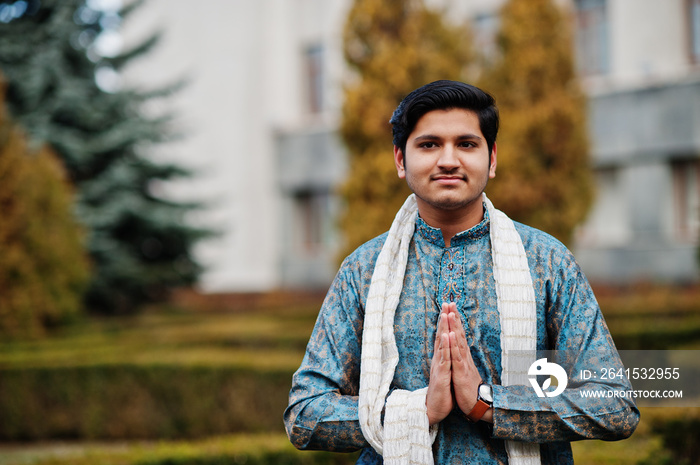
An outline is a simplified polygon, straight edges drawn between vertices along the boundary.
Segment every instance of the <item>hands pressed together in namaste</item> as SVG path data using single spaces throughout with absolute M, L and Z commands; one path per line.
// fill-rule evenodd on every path
M 481 377 L 473 361 L 462 322 L 455 303 L 443 303 L 438 325 L 434 347 L 434 354 L 431 362 L 430 377 L 426 400 L 427 412 L 430 426 L 436 424 L 443 420 L 457 405 L 465 415 L 470 413 L 477 403 L 477 390 L 482 381 Z M 481 419 L 492 423 L 493 413 L 491 407 Z

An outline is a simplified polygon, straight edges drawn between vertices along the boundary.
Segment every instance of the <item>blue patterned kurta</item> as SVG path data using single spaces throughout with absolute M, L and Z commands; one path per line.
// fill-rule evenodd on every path
M 488 214 L 482 222 L 452 238 L 450 247 L 446 247 L 440 230 L 431 228 L 419 216 L 411 245 L 402 293 L 395 317 L 395 336 L 400 358 L 391 388 L 414 390 L 427 386 L 440 303 L 455 301 L 461 313 L 473 359 L 484 381 L 493 385 L 494 404 L 493 425 L 484 422 L 470 423 L 457 409 L 442 421 L 433 447 L 436 464 L 471 464 L 508 463 L 504 440 L 509 439 L 541 443 L 542 462 L 549 464 L 573 464 L 569 441 L 588 438 L 621 439 L 630 436 L 638 423 L 639 413 L 633 402 L 619 397 L 601 400 L 583 399 L 579 392 L 584 382 L 578 376 L 581 369 L 591 369 L 589 359 L 614 367 L 621 365 L 611 337 L 590 287 L 570 252 L 551 235 L 515 222 L 526 252 L 536 295 L 538 350 L 566 351 L 570 368 L 568 388 L 559 397 L 538 398 L 531 386 L 500 386 L 501 358 L 500 327 L 492 265 Z M 297 448 L 337 451 L 363 450 L 358 463 L 381 464 L 382 460 L 363 437 L 358 419 L 358 395 L 364 306 L 376 260 L 386 238 L 386 233 L 362 245 L 344 261 L 324 301 L 300 368 L 294 375 L 289 404 L 284 419 L 290 439 Z M 631 389 L 626 379 L 604 385 L 589 382 L 585 387 L 609 390 Z

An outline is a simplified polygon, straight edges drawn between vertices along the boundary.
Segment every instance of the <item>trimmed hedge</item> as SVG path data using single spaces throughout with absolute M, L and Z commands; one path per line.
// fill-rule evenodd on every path
M 694 348 L 700 340 L 700 286 L 667 286 L 647 284 L 623 288 L 608 288 L 600 286 L 594 286 L 597 298 L 618 349 L 623 350 L 657 350 L 677 348 Z
M 292 373 L 285 371 L 260 372 L 231 367 L 183 366 L 98 365 L 82 367 L 38 368 L 9 368 L 0 370 L 0 441 L 19 441 L 54 439 L 155 439 L 194 438 L 238 432 L 283 432 L 282 414 L 287 404 Z

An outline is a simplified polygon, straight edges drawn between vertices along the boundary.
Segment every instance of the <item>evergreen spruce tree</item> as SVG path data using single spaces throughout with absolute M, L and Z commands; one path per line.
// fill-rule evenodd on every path
M 44 146 L 34 150 L 29 149 L 24 133 L 9 120 L 4 101 L 4 83 L 0 81 L 0 209 L 2 215 L 0 229 L 0 335 L 16 337 L 41 334 L 46 328 L 73 318 L 82 311 L 82 297 L 90 274 L 83 242 L 83 232 L 74 217 L 72 191 L 66 180 L 65 172 L 53 152 Z
M 430 10 L 419 0 L 399 2 L 391 0 L 355 0 L 349 14 L 344 33 L 344 52 L 346 60 L 355 76 L 346 87 L 344 104 L 342 109 L 341 134 L 350 156 L 350 175 L 342 191 L 347 207 L 341 223 L 346 243 L 342 254 L 347 254 L 362 243 L 387 230 L 395 215 L 410 191 L 397 175 L 392 155 L 392 135 L 389 120 L 398 103 L 413 89 L 438 79 L 464 80 L 471 55 L 469 32 L 465 25 L 452 25 L 447 23 L 440 12 Z
M 487 193 L 497 207 L 503 210 L 514 219 L 544 230 L 565 242 L 569 242 L 576 225 L 584 220 L 592 202 L 593 189 L 587 138 L 585 98 L 577 82 L 574 69 L 571 33 L 561 10 L 550 0 L 508 0 L 501 12 L 501 29 L 497 39 L 501 55 L 492 69 L 484 75 L 480 86 L 495 96 L 500 110 L 501 124 L 498 141 L 498 163 L 497 178 L 487 186 Z
M 142 111 L 144 104 L 152 99 L 166 96 L 172 89 L 147 90 L 106 88 L 96 85 L 96 74 L 102 76 L 117 72 L 131 59 L 149 51 L 156 42 L 156 35 L 136 48 L 116 57 L 104 57 L 96 53 L 94 43 L 107 21 L 116 19 L 92 8 L 86 0 L 30 0 L 13 4 L 14 17 L 5 11 L 5 23 L 0 23 L 0 68 L 9 80 L 7 99 L 10 110 L 16 121 L 28 131 L 33 141 L 50 144 L 62 159 L 77 190 L 77 213 L 87 229 L 89 251 L 95 268 L 87 295 L 90 309 L 98 312 L 119 313 L 132 311 L 144 302 L 164 296 L 170 288 L 193 284 L 201 271 L 191 254 L 192 246 L 206 233 L 186 225 L 183 217 L 194 205 L 173 203 L 158 197 L 153 190 L 153 184 L 189 174 L 178 166 L 153 162 L 148 157 L 148 147 L 174 138 L 170 116 L 146 117 Z M 120 12 L 124 18 L 138 6 L 137 1 Z

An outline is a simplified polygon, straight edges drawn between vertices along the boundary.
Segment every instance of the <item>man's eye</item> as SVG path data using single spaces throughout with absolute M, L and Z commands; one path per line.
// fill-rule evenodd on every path
M 436 144 L 433 142 L 424 142 L 420 144 L 419 147 L 424 148 L 432 148 L 436 147 Z

